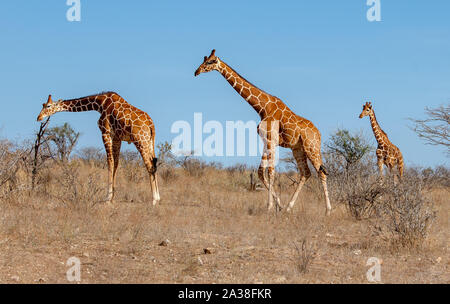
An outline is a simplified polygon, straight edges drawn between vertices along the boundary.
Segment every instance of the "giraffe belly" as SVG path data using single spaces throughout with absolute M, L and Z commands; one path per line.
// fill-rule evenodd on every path
M 124 134 L 126 135 L 123 135 L 121 139 L 123 139 L 121 140 L 129 143 L 127 144 L 131 144 L 133 141 L 130 135 L 128 134 Z

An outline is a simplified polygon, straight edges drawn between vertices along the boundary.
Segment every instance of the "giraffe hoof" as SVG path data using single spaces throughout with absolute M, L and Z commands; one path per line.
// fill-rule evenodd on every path
M 326 216 L 330 216 L 331 214 L 331 209 L 327 209 L 326 212 Z

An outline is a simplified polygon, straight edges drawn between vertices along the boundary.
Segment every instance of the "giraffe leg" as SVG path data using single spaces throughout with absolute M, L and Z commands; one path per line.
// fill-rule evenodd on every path
M 263 153 L 260 165 L 258 169 L 258 175 L 260 179 L 268 191 L 269 187 L 268 182 L 266 177 L 267 159 L 267 152 L 263 152 Z
M 382 182 L 383 179 L 383 167 L 384 163 L 383 158 L 382 151 L 377 149 L 376 153 L 377 159 L 377 164 L 379 173 L 379 177 Z
M 114 163 L 112 181 L 113 193 L 115 193 L 116 175 L 117 170 L 118 168 L 120 157 L 120 153 L 121 145 L 122 141 L 120 139 L 114 138 L 112 143 L 113 145 L 113 155 Z
M 327 216 L 330 215 L 331 211 L 331 205 L 330 203 L 329 196 L 327 188 L 327 177 L 325 173 L 321 170 L 319 169 L 320 170 L 318 174 L 319 174 L 323 187 L 325 197 L 326 205 L 326 214 Z
M 275 176 L 275 162 L 277 142 L 271 139 L 278 139 L 278 129 L 275 129 L 272 125 L 271 132 L 267 133 L 271 135 L 268 137 L 267 146 L 267 158 L 268 168 L 267 166 L 268 184 L 269 198 L 268 207 L 269 211 L 273 206 L 273 199 L 275 199 L 277 210 L 282 210 L 283 208 L 281 204 L 280 199 L 276 193 L 274 188 Z
M 297 165 L 299 171 L 300 181 L 295 191 L 292 196 L 287 208 L 287 212 L 289 212 L 293 207 L 304 184 L 310 177 L 311 173 L 308 167 L 306 154 L 300 149 L 293 149 L 293 155 L 296 161 Z
M 279 132 L 279 121 L 274 120 L 272 121 L 263 120 L 258 126 L 258 133 L 262 139 L 264 143 L 264 150 L 262 159 L 261 164 L 258 171 L 258 175 L 263 182 L 265 186 L 268 190 L 268 208 L 269 210 L 273 208 L 273 200 L 275 199 L 278 210 L 282 209 L 280 199 L 274 190 L 275 170 L 275 157 L 276 147 L 278 146 Z M 267 180 L 264 174 L 267 167 Z
M 160 198 L 158 186 L 156 174 L 156 158 L 154 153 L 148 145 L 144 145 L 136 142 L 135 145 L 137 149 L 140 153 L 149 174 L 150 181 L 150 185 L 152 192 L 152 202 L 154 206 L 160 201 Z
M 316 153 L 314 158 L 310 157 L 309 158 L 318 174 L 319 177 L 322 183 L 324 193 L 325 197 L 326 209 L 326 214 L 328 217 L 331 213 L 331 206 L 328 192 L 327 187 L 327 174 L 323 166 L 323 165 L 320 152 Z
M 111 137 L 109 133 L 104 133 L 103 132 L 102 137 L 106 152 L 108 168 L 108 193 L 106 201 L 108 204 L 112 203 L 114 195 L 113 183 L 114 159 L 113 146 L 113 142 Z
M 401 181 L 403 177 L 404 167 L 403 160 L 401 160 L 403 159 L 399 160 L 397 165 L 398 171 L 399 180 Z
M 395 170 L 394 171 L 394 167 L 390 162 L 388 166 L 389 172 L 389 178 L 392 182 L 395 185 L 393 186 L 397 185 L 397 179 L 396 181 L 397 177 L 396 172 L 394 172 Z

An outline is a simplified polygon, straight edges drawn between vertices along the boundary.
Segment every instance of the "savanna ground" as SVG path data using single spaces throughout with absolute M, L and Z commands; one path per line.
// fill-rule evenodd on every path
M 450 283 L 448 235 L 449 193 L 448 179 L 422 191 L 425 203 L 432 202 L 432 209 L 423 208 L 409 218 L 419 220 L 419 234 L 426 230 L 417 240 L 412 236 L 402 236 L 398 228 L 386 228 L 379 222 L 387 220 L 370 211 L 368 216 L 355 217 L 345 200 L 337 201 L 342 195 L 333 190 L 341 181 L 330 177 L 329 185 L 334 209 L 330 217 L 325 217 L 325 206 L 320 184 L 314 174 L 303 189 L 293 211 L 289 213 L 266 210 L 267 191 L 251 191 L 249 175 L 251 171 L 245 166 L 223 169 L 216 165 L 208 166 L 194 162 L 194 166 L 159 166 L 159 184 L 162 200 L 156 208 L 151 205 L 151 193 L 147 172 L 136 159 L 122 159 L 118 172 L 115 203 L 110 207 L 101 202 L 106 198 L 107 172 L 104 160 L 88 160 L 76 159 L 64 162 L 51 162 L 39 170 L 34 191 L 28 187 L 30 177 L 25 169 L 18 169 L 10 180 L 2 185 L 0 196 L 0 283 L 66 283 L 67 261 L 72 256 L 81 260 L 81 283 L 368 283 L 366 273 L 370 267 L 366 265 L 368 258 L 375 257 L 381 260 L 381 283 Z M 295 186 L 287 173 L 280 175 L 278 189 L 285 204 L 288 200 Z M 369 196 L 385 199 L 389 194 L 373 194 L 373 186 Z M 350 176 L 352 186 L 359 183 Z M 427 219 L 420 219 L 425 209 Z

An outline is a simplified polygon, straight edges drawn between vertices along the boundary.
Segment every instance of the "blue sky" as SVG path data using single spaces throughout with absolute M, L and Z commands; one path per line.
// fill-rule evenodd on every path
M 366 0 L 292 1 L 228 1 L 219 3 L 211 1 L 138 1 L 81 0 L 81 22 L 67 22 L 66 17 L 66 0 L 36 1 L 8 1 L 0 1 L 0 83 L 2 94 L 2 106 L 0 114 L 0 136 L 19 141 L 30 138 L 38 125 L 36 118 L 49 93 L 56 99 L 74 98 L 113 89 L 132 104 L 149 113 L 155 122 L 158 142 L 170 141 L 177 135 L 169 133 L 172 123 L 178 120 L 193 122 L 193 112 L 203 112 L 203 120 L 217 120 L 224 123 L 228 120 L 259 120 L 257 114 L 229 85 L 218 73 L 203 74 L 195 79 L 193 72 L 214 47 L 217 55 L 258 87 L 280 98 L 296 113 L 311 120 L 321 130 L 323 141 L 339 127 L 357 131 L 362 130 L 372 137 L 369 121 L 357 119 L 364 101 L 371 100 L 382 128 L 402 151 L 407 165 L 431 166 L 448 163 L 444 149 L 424 144 L 408 127 L 408 117 L 422 118 L 426 106 L 433 107 L 450 102 L 450 0 L 425 1 L 381 0 L 381 22 L 368 22 L 366 18 Z M 78 147 L 102 145 L 100 133 L 96 124 L 99 114 L 95 112 L 79 113 L 58 113 L 52 119 L 53 126 L 67 121 L 82 134 Z M 259 163 L 259 157 L 237 158 L 209 158 L 229 164 L 236 162 Z

